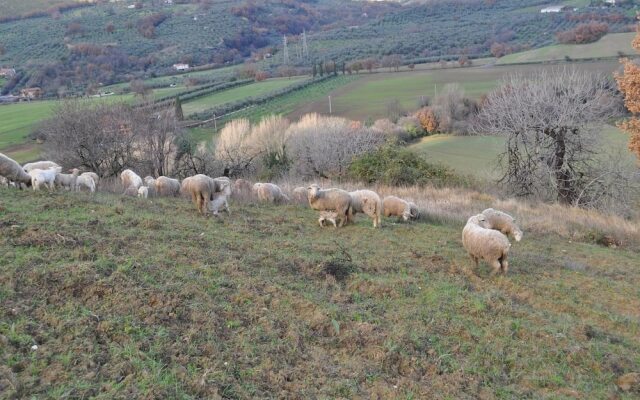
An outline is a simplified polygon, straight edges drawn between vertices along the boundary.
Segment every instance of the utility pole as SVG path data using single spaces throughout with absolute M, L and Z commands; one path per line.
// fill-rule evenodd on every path
M 283 37 L 283 49 L 284 47 L 283 54 L 283 63 L 284 65 L 288 65 L 289 63 L 289 55 L 288 51 L 287 38 L 285 34 Z
M 331 95 L 328 96 L 329 104 L 329 113 L 332 114 L 332 106 Z
M 302 55 L 304 59 L 308 59 L 309 55 L 308 47 L 307 43 L 306 30 L 303 29 L 302 40 Z

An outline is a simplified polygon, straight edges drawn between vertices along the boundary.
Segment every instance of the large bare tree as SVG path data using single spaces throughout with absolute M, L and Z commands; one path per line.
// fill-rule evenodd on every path
M 565 204 L 584 205 L 595 202 L 597 197 L 609 195 L 610 178 L 614 175 L 603 170 L 609 164 L 603 161 L 605 158 L 600 133 L 605 122 L 616 114 L 620 107 L 620 100 L 612 86 L 612 82 L 603 75 L 566 68 L 536 73 L 530 76 L 512 75 L 504 79 L 501 86 L 486 98 L 479 113 L 475 131 L 481 134 L 492 134 L 506 137 L 506 148 L 500 159 L 504 172 L 501 182 L 515 194 L 522 196 L 536 195 L 546 200 L 555 199 Z

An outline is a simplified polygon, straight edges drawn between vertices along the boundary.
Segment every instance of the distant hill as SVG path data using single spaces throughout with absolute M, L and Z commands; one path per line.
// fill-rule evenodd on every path
M 241 0 L 174 0 L 171 4 L 157 0 L 138 1 L 139 7 L 130 2 L 98 2 L 93 7 L 52 9 L 58 3 L 77 5 L 82 3 L 60 0 L 24 0 L 0 3 L 0 15 L 37 16 L 0 23 L 0 66 L 16 68 L 18 75 L 4 85 L 3 93 L 14 92 L 23 87 L 41 86 L 49 96 L 65 93 L 84 93 L 88 88 L 169 74 L 175 62 L 197 65 L 225 66 L 259 59 L 259 67 L 275 74 L 283 62 L 283 36 L 287 35 L 290 66 L 309 69 L 313 63 L 332 61 L 339 63 L 372 57 L 380 61 L 385 55 L 400 54 L 404 63 L 412 63 L 488 56 L 494 43 L 503 44 L 512 51 L 555 44 L 555 32 L 568 29 L 585 20 L 608 20 L 612 32 L 624 31 L 636 20 L 624 9 L 581 8 L 577 13 L 540 14 L 540 8 L 553 2 L 546 0 L 471 0 L 465 1 L 441 0 L 427 4 L 403 5 L 392 2 L 325 0 Z M 303 57 L 302 32 L 307 32 L 308 57 Z

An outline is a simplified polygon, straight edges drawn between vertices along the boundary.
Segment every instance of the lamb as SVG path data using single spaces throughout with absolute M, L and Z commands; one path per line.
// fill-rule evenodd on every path
M 289 201 L 289 197 L 283 193 L 280 187 L 274 184 L 270 183 L 257 183 L 253 185 L 253 190 L 257 197 L 259 201 L 263 202 L 278 203 L 284 203 Z
M 491 273 L 493 275 L 501 271 L 506 274 L 508 270 L 508 264 L 507 257 L 511 245 L 507 237 L 502 233 L 496 230 L 488 229 L 483 227 L 486 221 L 486 217 L 482 214 L 478 214 L 469 218 L 462 232 L 462 239 L 463 245 L 474 262 L 477 269 L 478 265 L 478 260 L 482 259 L 488 263 L 493 269 Z
M 223 192 L 225 189 L 224 183 L 215 180 L 205 175 L 199 174 L 194 176 L 186 178 L 182 181 L 180 192 L 191 197 L 193 202 L 196 206 L 201 214 L 206 215 L 209 201 L 213 200 L 213 194 Z
M 488 208 L 482 212 L 486 219 L 484 226 L 484 228 L 498 230 L 507 236 L 511 235 L 518 242 L 522 239 L 523 233 L 516 224 L 514 218 L 508 214 L 498 210 L 494 210 L 493 208 Z
M 222 176 L 224 177 L 218 177 L 213 179 L 220 185 L 220 191 L 226 196 L 231 196 L 232 192 L 232 184 L 231 180 L 227 177 Z
M 92 176 L 90 174 L 92 173 L 84 173 L 77 177 L 76 182 L 76 191 L 81 191 L 82 187 L 89 189 L 90 193 L 94 193 L 96 189 L 96 184 Z
M 77 191 L 77 178 L 79 173 L 78 169 L 75 168 L 71 170 L 72 174 L 67 174 L 57 173 L 54 181 L 56 186 L 63 187 L 72 191 Z
M 148 197 L 148 187 L 146 186 L 140 186 L 138 189 L 137 193 L 137 197 L 147 199 Z
M 340 227 L 344 226 L 345 221 L 348 221 L 352 212 L 351 205 L 351 197 L 348 192 L 343 190 L 334 188 L 326 189 L 321 189 L 319 185 L 313 184 L 307 188 L 307 196 L 310 207 L 315 210 L 320 211 L 335 211 L 340 219 L 338 226 Z
M 349 193 L 351 197 L 351 202 L 352 214 L 354 215 L 358 213 L 364 213 L 372 218 L 374 228 L 381 226 L 381 222 L 383 210 L 383 204 L 378 194 L 370 190 L 357 190 Z
M 337 227 L 336 220 L 339 220 L 337 212 L 333 211 L 320 211 L 320 216 L 318 220 L 320 227 L 324 227 L 327 221 L 333 224 L 334 228 Z
M 1 153 L 0 154 L 0 176 L 4 177 L 7 181 L 7 186 L 10 182 L 14 182 L 17 184 L 23 183 L 24 184 L 30 185 L 32 181 L 32 177 L 24 171 L 22 166 L 12 159 Z
M 304 187 L 297 187 L 292 191 L 292 195 L 293 201 L 300 203 L 306 203 L 307 201 L 307 189 Z
M 32 170 L 36 169 L 45 170 L 52 168 L 55 168 L 57 172 L 61 172 L 62 171 L 62 167 L 56 163 L 52 161 L 37 161 L 39 162 L 28 163 L 22 166 L 23 170 L 27 173 L 28 173 Z
M 405 221 L 416 219 L 418 218 L 419 214 L 417 207 L 415 204 L 408 202 L 395 196 L 386 196 L 383 200 L 383 212 L 385 217 L 389 217 L 394 216 L 401 218 Z
M 55 188 L 55 182 L 57 171 L 54 167 L 50 169 L 43 170 L 37 169 L 33 169 L 28 173 L 31 177 L 31 185 L 34 191 L 39 190 L 43 184 L 45 186 L 51 191 Z
M 208 206 L 209 211 L 216 217 L 220 211 L 226 211 L 230 216 L 230 210 L 228 204 L 228 200 L 227 202 L 228 195 L 222 193 L 215 195 L 213 199 L 209 201 Z
M 154 180 L 153 186 L 155 189 L 155 194 L 159 196 L 178 196 L 180 192 L 180 183 L 177 179 L 169 178 L 165 176 L 161 176 Z
M 0 176 L 0 186 L 3 187 L 8 188 L 9 186 L 9 180 L 6 178 L 2 176 Z
M 142 178 L 130 169 L 127 169 L 122 172 L 120 176 L 122 183 L 124 189 L 127 190 L 130 186 L 137 190 L 143 183 Z

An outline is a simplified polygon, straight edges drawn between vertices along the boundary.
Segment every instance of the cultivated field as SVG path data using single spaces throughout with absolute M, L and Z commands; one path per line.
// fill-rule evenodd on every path
M 547 206 L 518 208 L 515 213 L 525 228 L 525 240 L 512 246 L 509 276 L 491 278 L 485 265 L 475 272 L 460 243 L 461 216 L 490 205 L 511 206 L 485 195 L 442 190 L 421 195 L 430 209 L 425 220 L 411 224 L 388 221 L 377 231 L 361 216 L 357 224 L 339 230 L 317 227 L 315 212 L 301 206 L 232 205 L 232 217 L 202 219 L 186 199 L 158 199 L 142 201 L 101 193 L 95 196 L 0 189 L 0 253 L 4 259 L 0 274 L 0 397 L 93 398 L 399 398 L 504 399 L 637 398 L 640 392 L 623 392 L 616 386 L 619 378 L 640 368 L 640 280 L 637 226 L 578 210 L 564 211 Z M 599 246 L 604 230 L 617 227 L 634 233 L 617 249 Z M 439 204 L 447 206 L 464 204 L 452 220 L 432 211 Z M 583 219 L 593 225 L 576 224 Z
M 496 178 L 498 173 L 495 169 L 498 155 L 504 151 L 504 138 L 492 136 L 468 136 L 432 135 L 421 139 L 418 143 L 412 144 L 409 148 L 429 161 L 445 165 L 463 174 L 471 175 L 481 178 Z M 602 132 L 602 140 L 604 145 L 611 149 L 622 151 L 628 158 L 630 163 L 636 162 L 631 153 L 626 151 L 629 136 L 614 126 L 608 126 Z
M 257 96 L 292 85 L 305 79 L 304 77 L 296 77 L 292 78 L 281 78 L 271 79 L 219 92 L 206 96 L 197 98 L 192 101 L 184 102 L 182 106 L 183 110 L 185 116 L 204 111 L 226 103 L 234 102 L 249 97 L 253 97 Z
M 523 52 L 511 54 L 501 58 L 496 62 L 499 64 L 506 64 L 532 62 L 559 61 L 564 60 L 567 55 L 572 59 L 616 57 L 622 54 L 633 55 L 637 54 L 631 45 L 631 43 L 636 33 L 631 33 L 622 33 L 608 34 L 598 41 L 593 43 L 578 45 L 569 45 L 561 44 L 548 46 Z
M 0 1 L 0 17 L 18 16 L 35 11 L 45 11 L 54 6 L 67 3 L 71 3 L 73 1 L 65 0 L 22 0 L 18 1 L 12 0 Z M 82 0 L 77 2 L 83 2 Z
M 601 62 L 564 64 L 560 66 L 545 65 L 483 66 L 471 68 L 453 68 L 434 70 L 424 70 L 415 72 L 362 74 L 362 78 L 329 93 L 332 97 L 334 114 L 357 120 L 384 118 L 387 116 L 387 105 L 396 99 L 408 111 L 417 109 L 421 96 L 432 97 L 448 83 L 458 83 L 465 91 L 468 96 L 477 98 L 494 88 L 505 74 L 514 73 L 526 74 L 543 69 L 561 68 L 569 66 L 592 71 L 599 71 L 609 74 L 616 70 L 620 65 L 615 61 Z M 309 104 L 301 104 L 299 109 L 305 112 L 315 111 L 323 113 L 327 112 L 327 100 L 323 99 Z

